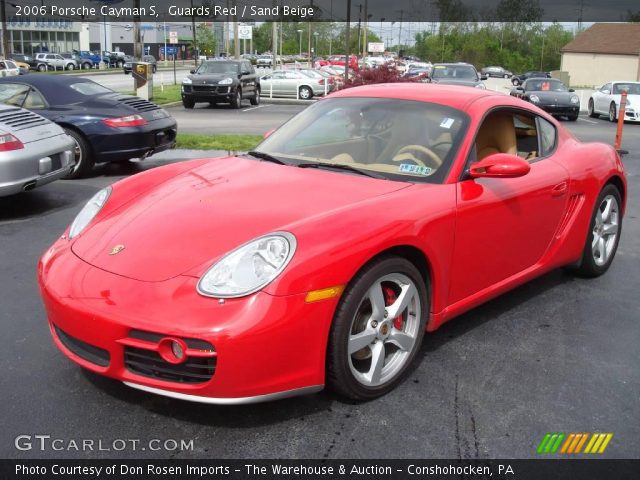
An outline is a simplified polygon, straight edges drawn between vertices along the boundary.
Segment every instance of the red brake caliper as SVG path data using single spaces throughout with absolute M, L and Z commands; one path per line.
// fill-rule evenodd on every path
M 383 288 L 383 292 L 385 301 L 385 305 L 388 306 L 392 305 L 397 299 L 397 295 L 391 287 L 385 286 Z M 393 319 L 393 324 L 396 329 L 401 330 L 403 325 L 402 312 L 398 316 Z

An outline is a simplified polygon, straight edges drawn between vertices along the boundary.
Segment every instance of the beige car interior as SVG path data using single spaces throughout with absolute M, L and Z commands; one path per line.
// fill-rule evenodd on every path
M 492 154 L 503 153 L 517 155 L 530 162 L 537 158 L 537 132 L 535 118 L 510 112 L 494 112 L 486 117 L 476 136 L 476 162 L 481 160 Z

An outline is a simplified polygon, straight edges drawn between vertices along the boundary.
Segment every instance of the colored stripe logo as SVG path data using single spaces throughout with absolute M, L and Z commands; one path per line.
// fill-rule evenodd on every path
M 581 453 L 592 454 L 602 454 L 606 449 L 613 436 L 613 433 L 568 433 L 570 434 L 550 432 L 544 436 L 537 449 L 537 454 L 553 454 L 557 453 L 564 454 L 577 454 Z

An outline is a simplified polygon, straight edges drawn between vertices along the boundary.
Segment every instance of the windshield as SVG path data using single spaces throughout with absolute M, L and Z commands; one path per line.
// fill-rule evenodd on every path
M 306 109 L 267 138 L 256 150 L 291 164 L 310 163 L 341 165 L 375 173 L 389 179 L 417 182 L 441 183 L 445 177 L 466 128 L 466 114 L 452 108 L 424 102 L 379 98 L 328 98 Z
M 239 74 L 239 64 L 228 62 L 219 62 L 210 62 L 202 63 L 198 68 L 195 73 L 198 74 Z
M 542 91 L 563 92 L 567 92 L 568 90 L 566 86 L 561 82 L 557 80 L 545 79 L 537 79 L 533 80 L 527 80 L 525 90 L 528 91 Z
M 620 83 L 614 84 L 613 89 L 613 94 L 621 95 L 623 91 L 626 91 L 628 95 L 640 95 L 640 83 L 633 83 L 630 82 L 626 83 Z
M 477 74 L 474 68 L 468 65 L 451 65 L 447 66 L 443 65 L 437 65 L 433 68 L 432 78 L 437 79 L 449 79 L 472 80 L 477 80 Z

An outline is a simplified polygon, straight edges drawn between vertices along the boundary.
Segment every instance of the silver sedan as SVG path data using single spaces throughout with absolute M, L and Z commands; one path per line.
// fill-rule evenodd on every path
M 25 109 L 0 104 L 0 196 L 7 196 L 30 190 L 63 177 L 70 172 L 74 164 L 74 157 L 73 150 L 75 143 L 64 131 L 61 127 L 39 115 Z
M 311 77 L 295 70 L 276 70 L 271 73 L 263 76 L 260 80 L 261 84 L 261 95 L 268 97 L 295 97 L 304 100 L 309 100 L 314 96 L 323 95 L 330 91 L 330 87 L 326 79 L 317 77 Z

